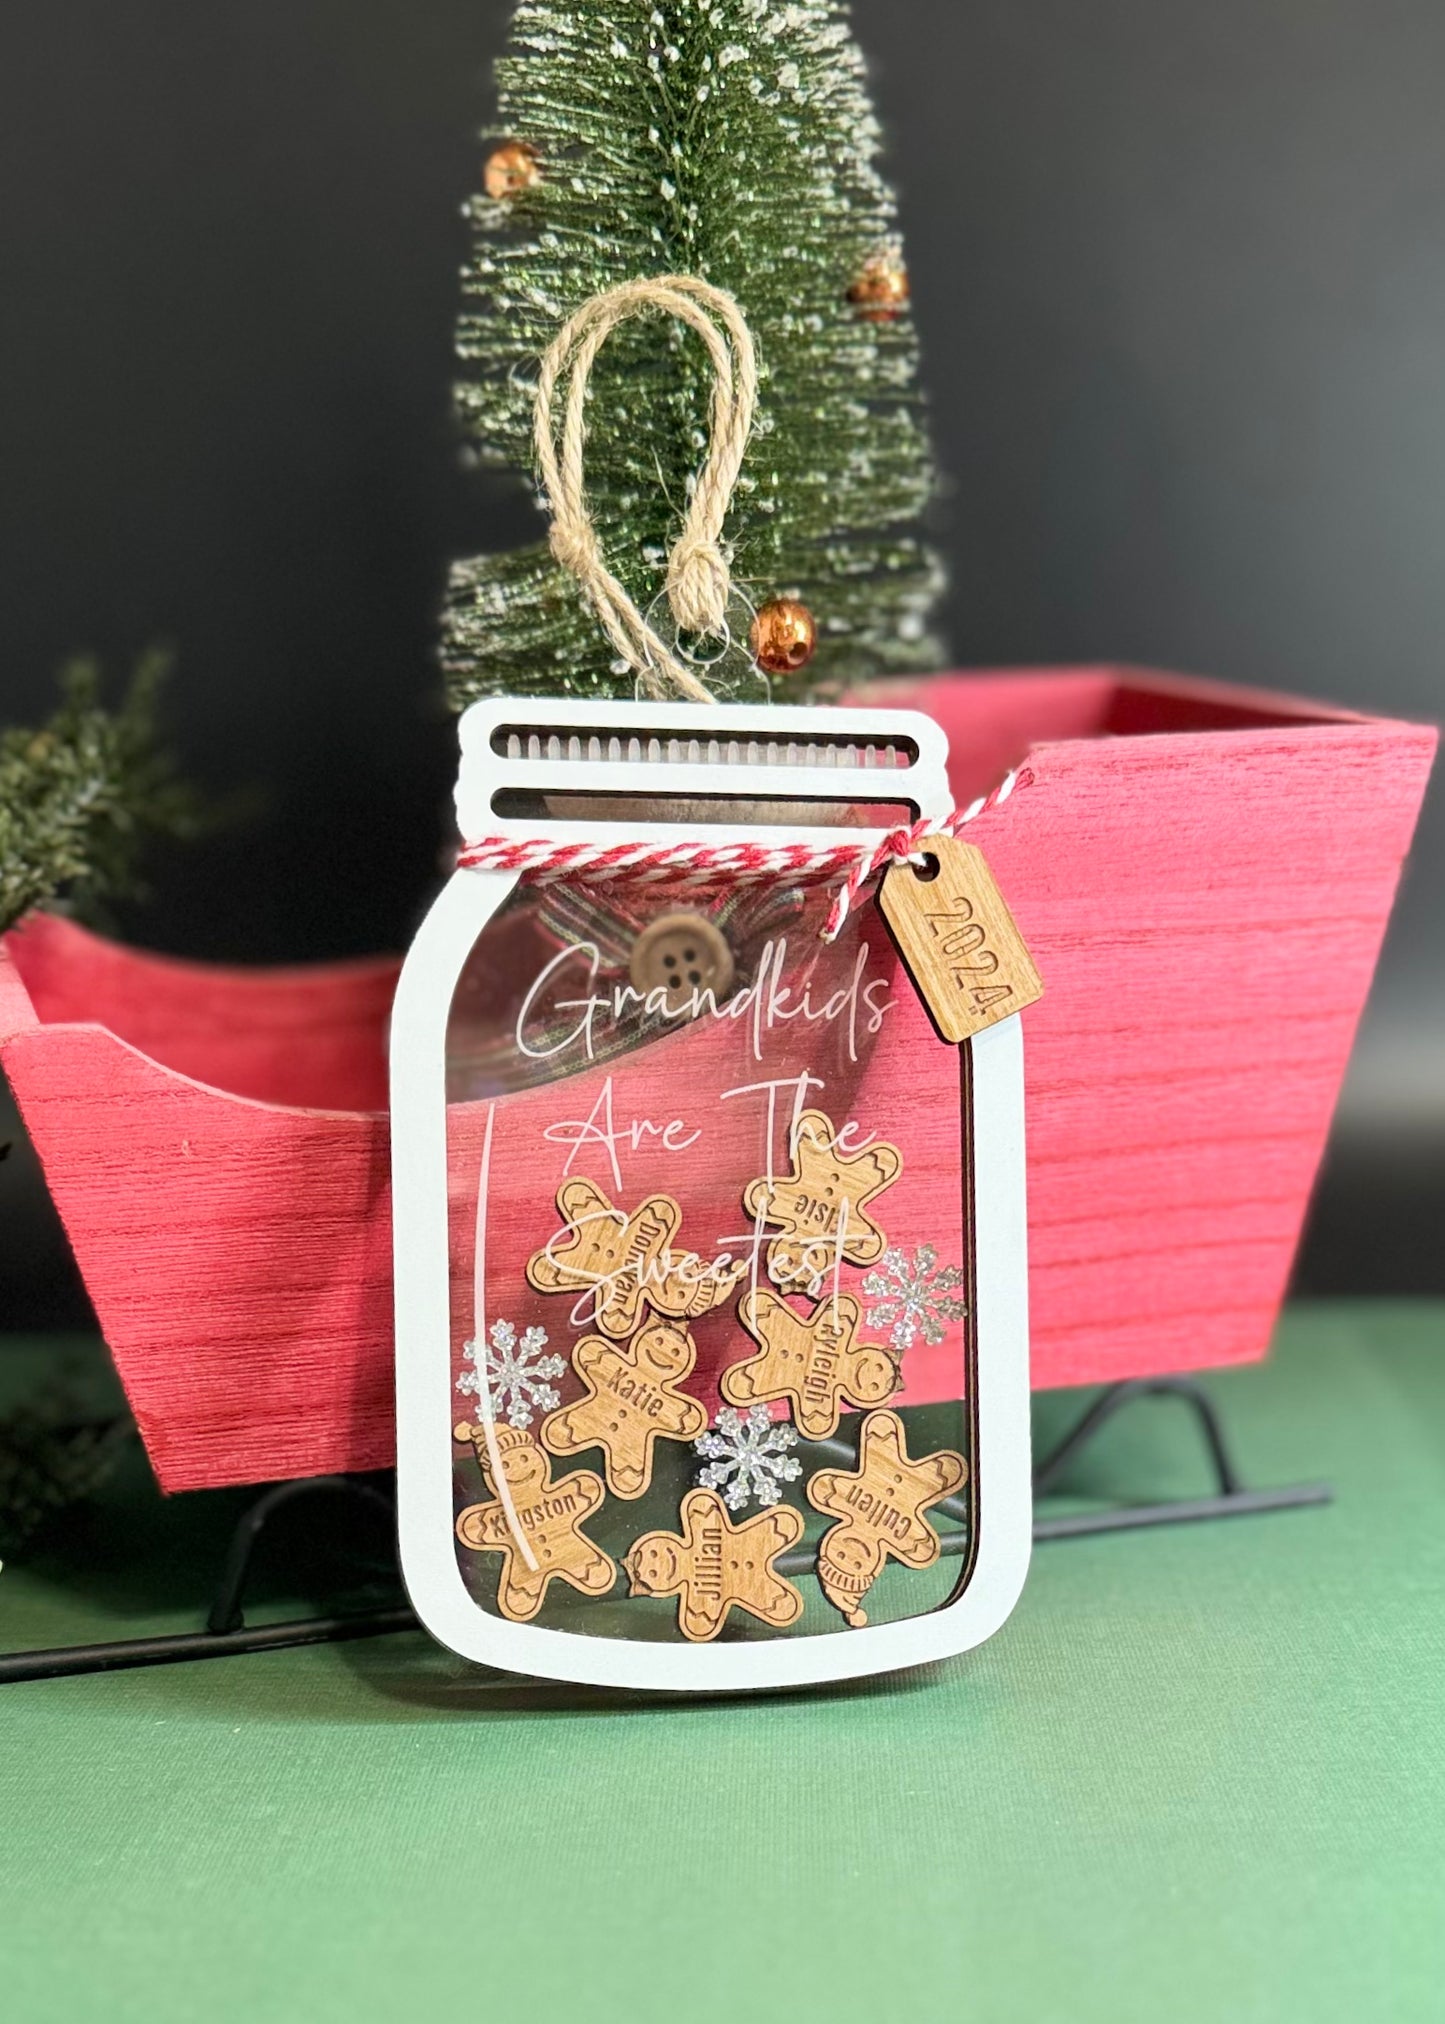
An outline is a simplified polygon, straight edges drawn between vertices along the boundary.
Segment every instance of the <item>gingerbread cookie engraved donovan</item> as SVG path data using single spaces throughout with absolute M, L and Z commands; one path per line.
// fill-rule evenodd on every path
M 587 1388 L 587 1397 L 551 1413 L 540 1430 L 543 1443 L 555 1454 L 568 1455 L 599 1445 L 604 1451 L 607 1486 L 617 1497 L 630 1500 L 641 1496 L 651 1483 L 654 1446 L 659 1437 L 690 1442 L 707 1427 L 707 1415 L 701 1404 L 677 1389 L 696 1364 L 696 1347 L 685 1327 L 666 1321 L 655 1321 L 641 1328 L 626 1346 L 596 1336 L 584 1337 L 574 1348 L 571 1362 Z
M 859 1467 L 855 1472 L 817 1471 L 806 1486 L 809 1500 L 816 1509 L 839 1520 L 823 1536 L 818 1550 L 817 1575 L 825 1594 L 854 1628 L 867 1625 L 862 1600 L 889 1556 L 916 1570 L 932 1565 L 941 1552 L 940 1538 L 922 1516 L 923 1511 L 960 1488 L 968 1473 L 962 1455 L 945 1449 L 913 1461 L 908 1457 L 904 1425 L 895 1412 L 878 1410 L 864 1419 L 859 1442 Z
M 497 1493 L 494 1501 L 467 1507 L 457 1517 L 454 1530 L 462 1544 L 476 1551 L 500 1552 L 504 1557 L 498 1583 L 498 1605 L 504 1617 L 523 1622 L 537 1615 L 552 1579 L 559 1577 L 587 1595 L 602 1596 L 614 1585 L 617 1570 L 611 1558 L 580 1531 L 581 1522 L 600 1506 L 605 1495 L 602 1481 L 592 1471 L 578 1470 L 552 1482 L 550 1460 L 529 1433 L 503 1424 L 491 1430 L 505 1485 L 495 1480 L 485 1428 L 462 1422 L 454 1428 L 455 1440 L 472 1443 L 487 1486 Z
M 681 1535 L 659 1530 L 636 1539 L 624 1561 L 634 1595 L 679 1596 L 678 1625 L 688 1642 L 707 1642 L 719 1635 L 731 1607 L 741 1608 L 778 1630 L 788 1627 L 802 1614 L 803 1598 L 798 1588 L 774 1570 L 773 1561 L 802 1537 L 802 1514 L 787 1506 L 777 1506 L 734 1524 L 715 1489 L 691 1490 L 680 1503 Z
M 867 1213 L 868 1205 L 899 1176 L 903 1163 L 896 1147 L 881 1141 L 851 1154 L 838 1146 L 848 1132 L 835 1133 L 831 1120 L 819 1110 L 806 1110 L 798 1117 L 792 1135 L 793 1173 L 751 1181 L 744 1193 L 744 1205 L 757 1224 L 781 1230 L 768 1247 L 768 1276 L 786 1291 L 800 1291 L 817 1298 L 842 1259 L 863 1266 L 877 1262 L 887 1246 L 886 1235 Z
M 847 1294 L 831 1294 L 806 1318 L 764 1287 L 747 1293 L 739 1305 L 739 1318 L 761 1346 L 757 1354 L 724 1370 L 721 1380 L 722 1395 L 733 1405 L 789 1399 L 797 1426 L 812 1440 L 834 1435 L 844 1400 L 861 1407 L 883 1404 L 900 1387 L 897 1361 L 883 1347 L 855 1342 L 862 1315 L 857 1300 Z
M 591 1294 L 596 1324 L 615 1339 L 632 1334 L 642 1318 L 644 1301 L 672 1319 L 687 1319 L 705 1313 L 727 1298 L 748 1270 L 747 1260 L 704 1262 L 695 1253 L 674 1251 L 670 1246 L 681 1224 L 679 1203 L 664 1194 L 650 1197 L 630 1214 L 613 1206 L 593 1182 L 579 1178 L 564 1181 L 555 1199 L 565 1227 L 529 1259 L 526 1278 L 539 1292 Z

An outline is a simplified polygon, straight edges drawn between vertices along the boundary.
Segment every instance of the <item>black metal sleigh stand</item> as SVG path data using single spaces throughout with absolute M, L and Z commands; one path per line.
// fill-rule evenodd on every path
M 257 1496 L 237 1522 L 226 1550 L 204 1628 L 180 1633 L 0 1654 L 0 1684 L 50 1679 L 379 1636 L 417 1628 L 417 1620 L 401 1596 L 388 1606 L 263 1623 L 246 1622 L 246 1596 L 259 1550 L 270 1536 L 280 1536 L 296 1506 L 317 1499 L 345 1500 L 372 1538 L 378 1557 L 392 1558 L 394 1503 L 390 1475 L 309 1477 L 274 1485 Z M 1322 1481 L 1259 1489 L 1243 1484 L 1217 1407 L 1201 1384 L 1188 1377 L 1126 1380 L 1103 1389 L 1036 1466 L 1034 1496 L 1043 1505 L 1063 1488 L 1071 1468 L 1121 1412 L 1143 1399 L 1176 1399 L 1193 1421 L 1213 1478 L 1213 1489 L 1202 1496 L 1146 1503 L 1116 1502 L 1104 1508 L 1051 1514 L 1035 1510 L 1035 1544 L 1122 1531 L 1254 1515 L 1327 1504 L 1334 1492 Z M 779 1564 L 789 1574 L 811 1571 L 813 1552 L 802 1549 Z M 943 1552 L 962 1552 L 968 1541 L 964 1531 L 943 1534 Z

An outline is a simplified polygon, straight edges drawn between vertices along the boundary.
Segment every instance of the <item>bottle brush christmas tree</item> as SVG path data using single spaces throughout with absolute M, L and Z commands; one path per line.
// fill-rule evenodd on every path
M 932 623 L 942 572 L 916 529 L 936 482 L 921 412 L 916 347 L 893 197 L 876 166 L 880 142 L 860 54 L 838 0 L 521 0 L 498 71 L 499 105 L 481 192 L 468 207 L 476 233 L 459 333 L 461 419 L 481 461 L 532 469 L 532 394 L 539 359 L 571 313 L 597 292 L 643 276 L 695 275 L 734 296 L 751 330 L 759 359 L 759 413 L 725 526 L 734 582 L 762 614 L 773 697 L 792 701 L 892 669 L 929 669 L 943 658 Z M 587 499 L 607 564 L 643 611 L 654 601 L 708 439 L 711 374 L 699 340 L 673 320 L 649 316 L 619 331 L 596 362 L 587 412 Z M 453 568 L 442 651 L 454 705 L 495 692 L 631 696 L 635 672 L 616 656 L 574 580 L 541 541 Z

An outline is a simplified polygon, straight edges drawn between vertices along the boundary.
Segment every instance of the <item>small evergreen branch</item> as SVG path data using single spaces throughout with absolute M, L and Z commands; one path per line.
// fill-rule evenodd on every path
M 61 672 L 62 704 L 48 724 L 39 729 L 13 728 L 0 732 L 0 933 L 33 909 L 65 899 L 74 905 L 138 892 L 142 849 L 153 836 L 193 834 L 197 812 L 192 793 L 177 779 L 171 759 L 156 743 L 154 706 L 171 661 L 168 653 L 153 648 L 141 657 L 118 710 L 103 708 L 99 666 L 89 657 L 76 658 Z
M 127 1449 L 133 1434 L 133 1423 L 125 1413 L 96 1417 L 65 1378 L 57 1378 L 36 1398 L 7 1414 L 0 1430 L 0 1553 L 7 1561 L 27 1546 L 51 1518 L 90 1497 L 104 1482 Z

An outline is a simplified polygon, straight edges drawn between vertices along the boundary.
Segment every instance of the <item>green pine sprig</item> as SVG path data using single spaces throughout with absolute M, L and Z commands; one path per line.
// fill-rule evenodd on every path
M 156 743 L 156 698 L 169 670 L 170 655 L 156 648 L 141 656 L 118 709 L 103 707 L 100 668 L 91 657 L 76 658 L 61 673 L 61 707 L 41 729 L 11 728 L 0 732 L 0 933 L 33 909 L 61 904 L 80 910 L 101 900 L 134 895 L 140 888 L 140 865 L 145 845 L 154 837 L 192 834 L 198 825 L 194 796 L 178 779 L 170 756 Z
M 38 1396 L 8 1411 L 0 1428 L 0 1553 L 7 1562 L 22 1551 L 51 1519 L 93 1495 L 107 1479 L 130 1445 L 135 1426 L 126 1413 L 112 1413 L 98 1418 L 63 1375 L 50 1383 Z

